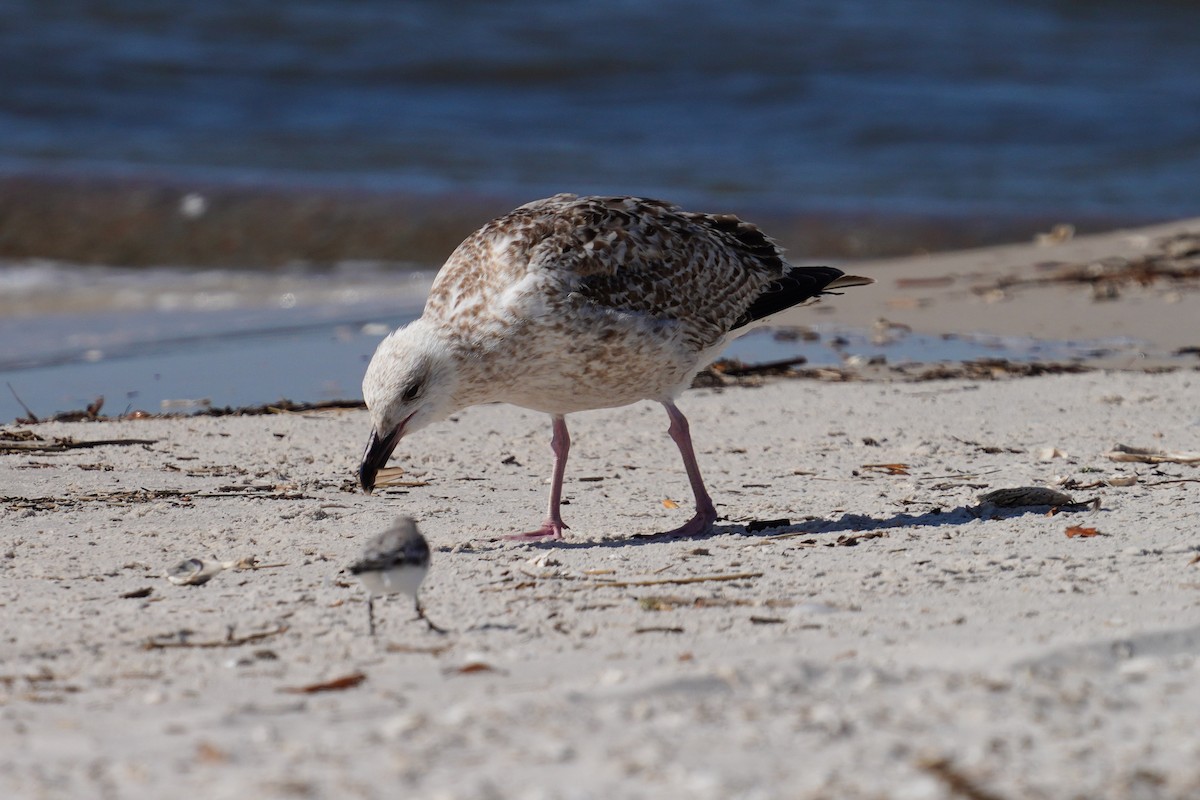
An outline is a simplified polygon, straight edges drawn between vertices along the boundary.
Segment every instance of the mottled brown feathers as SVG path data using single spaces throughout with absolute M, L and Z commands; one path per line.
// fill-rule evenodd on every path
M 635 198 L 558 195 L 519 208 L 483 226 L 456 249 L 436 277 L 421 318 L 383 340 L 368 369 L 363 388 L 377 428 L 414 430 L 479 403 L 504 402 L 556 415 L 623 405 L 645 399 L 668 402 L 689 386 L 696 372 L 719 354 L 726 341 L 752 323 L 845 282 L 840 271 L 826 267 L 790 267 L 776 244 L 756 227 L 733 216 L 690 213 L 662 201 Z M 423 394 L 411 402 L 405 399 L 418 383 Z
M 520 282 L 539 296 L 546 311 L 626 313 L 679 323 L 690 346 L 703 349 L 714 344 L 731 330 L 820 293 L 825 284 L 842 274 L 832 268 L 790 268 L 777 244 L 755 226 L 734 216 L 688 212 L 663 201 L 626 197 L 583 197 L 561 194 L 519 208 L 491 222 L 465 240 L 447 262 L 432 288 L 425 315 L 472 318 L 495 306 L 484 298 L 499 295 Z

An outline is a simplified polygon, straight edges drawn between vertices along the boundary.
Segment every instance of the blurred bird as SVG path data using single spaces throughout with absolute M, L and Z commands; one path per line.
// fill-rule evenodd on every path
M 359 559 L 348 567 L 349 572 L 358 578 L 368 593 L 368 618 L 370 635 L 375 636 L 373 601 L 375 596 L 403 593 L 413 598 L 418 617 L 426 622 L 430 629 L 442 633 L 446 632 L 427 618 L 419 600 L 419 589 L 430 567 L 431 555 L 428 543 L 418 529 L 414 519 L 401 516 L 391 528 L 375 537 L 367 546 Z

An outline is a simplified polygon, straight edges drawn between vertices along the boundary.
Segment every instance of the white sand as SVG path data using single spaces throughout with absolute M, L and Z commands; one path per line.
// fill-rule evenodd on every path
M 576 415 L 566 493 L 567 542 L 535 546 L 494 541 L 541 521 L 550 461 L 547 418 L 507 406 L 476 408 L 403 442 L 393 462 L 429 485 L 362 496 L 352 476 L 369 423 L 364 412 L 33 426 L 40 437 L 153 438 L 154 444 L 0 456 L 0 796 L 7 798 L 321 797 L 712 798 L 1187 797 L 1200 791 L 1200 535 L 1200 468 L 1114 464 L 1103 456 L 1115 442 L 1200 451 L 1200 373 L 1101 373 L 986 383 L 836 384 L 790 381 L 753 389 L 693 391 L 683 398 L 710 487 L 724 519 L 710 537 L 674 542 L 631 537 L 676 525 L 690 513 L 686 483 L 657 405 Z M 377 604 L 380 637 L 367 638 L 364 592 L 340 569 L 399 512 L 417 516 L 435 551 L 424 599 L 431 618 L 455 631 L 443 637 L 425 630 L 401 597 Z M 979 492 L 1070 477 L 1085 484 L 1116 473 L 1142 476 L 1138 486 L 1072 491 L 1077 498 L 1101 497 L 1098 513 L 972 512 Z M 221 573 L 203 587 L 175 586 L 160 576 L 182 557 L 210 555 L 283 566 Z M 286 690 L 359 673 L 366 678 L 354 688 L 309 695 Z M 738 580 L 606 587 L 605 581 L 659 581 L 745 574 Z M 793 526 L 748 535 L 744 521 L 782 517 Z M 145 649 L 149 640 L 177 642 L 228 646 Z M 1098 528 L 1102 536 L 1067 538 L 1070 525 Z M 908 475 L 889 475 L 866 464 L 906 464 Z M 841 537 L 871 531 L 883 536 L 835 547 Z M 1043 447 L 1066 455 L 1042 462 Z
M 760 388 L 691 391 L 682 400 L 722 522 L 711 536 L 676 542 L 634 536 L 675 526 L 691 514 L 688 489 L 660 407 L 649 405 L 573 416 L 564 544 L 520 545 L 496 540 L 541 521 L 550 466 L 548 418 L 509 407 L 478 407 L 401 443 L 393 462 L 427 485 L 360 495 L 354 475 L 369 426 L 365 412 L 0 427 L 80 440 L 146 438 L 154 443 L 0 455 L 0 798 L 735 798 L 1184 798 L 1200 793 L 1200 466 L 1115 464 L 1104 457 L 1114 443 L 1200 451 L 1200 374 L 1186 358 L 1175 373 L 1107 372 L 993 382 L 857 383 L 776 382 Z M 1047 248 L 1024 246 L 855 266 L 881 281 L 799 316 L 862 326 L 882 315 L 925 331 L 1141 337 L 1160 351 L 1197 342 L 1195 290 L 1154 284 L 1099 303 L 1082 287 L 1023 290 L 986 298 L 973 291 L 1009 270 L 1028 275 L 1041 260 L 1083 260 L 1150 247 L 1159 231 L 1110 234 Z M 429 633 L 402 597 L 378 604 L 379 638 L 366 637 L 365 593 L 341 568 L 399 513 L 415 515 L 435 549 L 424 598 L 430 616 L 453 633 Z M 976 509 L 982 491 L 1068 479 L 1085 485 L 1116 474 L 1140 476 L 1136 486 L 1071 489 L 1077 499 L 1100 497 L 1099 512 Z M 204 586 L 175 586 L 161 576 L 181 558 L 255 559 L 270 568 L 222 572 Z M 288 690 L 356 675 L 362 682 L 340 690 L 300 695 Z M 791 526 L 748 534 L 745 522 L 781 518 Z M 1068 538 L 1069 526 L 1097 529 L 1099 536 Z M 953 276 L 934 287 L 903 281 Z

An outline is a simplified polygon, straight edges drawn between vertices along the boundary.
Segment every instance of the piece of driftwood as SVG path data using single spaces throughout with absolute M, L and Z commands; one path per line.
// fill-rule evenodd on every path
M 1200 464 L 1200 452 L 1172 452 L 1149 448 L 1136 447 L 1120 444 L 1116 444 L 1110 452 L 1105 455 L 1108 459 L 1119 462 L 1131 462 L 1156 464 L 1161 463 L 1192 464 Z

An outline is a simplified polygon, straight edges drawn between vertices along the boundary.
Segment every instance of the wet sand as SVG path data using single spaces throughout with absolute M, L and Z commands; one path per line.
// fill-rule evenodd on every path
M 414 264 L 436 267 L 460 241 L 485 222 L 533 198 L 523 195 L 352 190 L 300 184 L 233 186 L 186 180 L 52 177 L 44 175 L 0 175 L 0 260 L 47 259 L 68 263 L 143 268 L 167 265 L 269 270 L 298 265 L 326 267 L 362 261 L 410 268 Z M 1059 221 L 1042 215 L 975 216 L 792 212 L 766 207 L 719 208 L 704 202 L 699 210 L 736 212 L 759 225 L 792 251 L 826 259 L 877 258 L 1014 241 Z M 1131 220 L 1096 216 L 1070 219 L 1082 231 L 1104 231 Z
M 0 601 L 6 621 L 0 655 L 0 795 L 8 797 L 313 797 L 730 798 L 1188 797 L 1200 792 L 1200 680 L 1200 473 L 1193 464 L 1112 461 L 1116 443 L 1194 455 L 1200 448 L 1199 373 L 1186 355 L 1170 371 L 1106 370 L 1015 379 L 910 382 L 767 380 L 758 385 L 691 390 L 682 400 L 721 519 L 711 535 L 672 542 L 644 536 L 679 524 L 690 513 L 687 488 L 660 409 L 650 404 L 573 416 L 564 542 L 529 545 L 501 540 L 540 521 L 549 473 L 549 424 L 543 416 L 503 405 L 474 408 L 402 442 L 393 461 L 406 482 L 364 497 L 353 481 L 369 422 L 361 410 L 0 427 Z M 881 315 L 922 330 L 1034 332 L 1042 292 L 1058 292 L 1059 325 L 1107 334 L 1094 313 L 1165 350 L 1187 345 L 1196 291 L 1184 283 L 1121 286 L 1116 298 L 1095 300 L 1091 284 L 1012 290 L 990 304 L 968 289 L 1014 269 L 1037 275 L 1039 262 L 1081 259 L 1082 241 L 855 266 L 881 279 L 878 288 L 848 293 L 807 316 L 867 325 Z M 377 604 L 378 638 L 367 637 L 364 592 L 342 569 L 398 513 L 415 515 L 435 550 L 423 602 L 446 636 L 427 631 L 401 597 Z M 977 499 L 993 489 L 1052 485 L 1083 505 L 1000 508 Z M 247 562 L 199 586 L 175 586 L 162 573 L 188 556 Z M 1108 257 L 1141 239 L 1145 232 L 1093 243 Z M 55 437 L 106 445 L 55 449 Z

